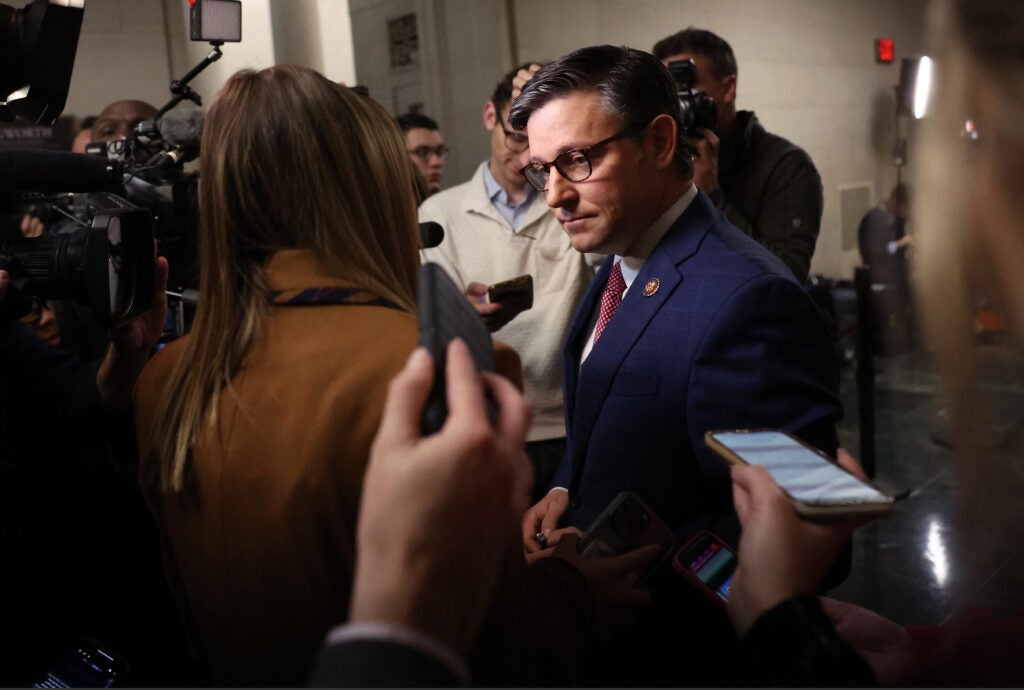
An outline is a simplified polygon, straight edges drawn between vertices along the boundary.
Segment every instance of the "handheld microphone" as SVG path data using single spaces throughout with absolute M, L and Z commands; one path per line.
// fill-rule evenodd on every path
M 432 221 L 419 223 L 421 246 L 423 248 L 430 248 L 438 246 L 444 240 L 444 231 L 441 225 Z

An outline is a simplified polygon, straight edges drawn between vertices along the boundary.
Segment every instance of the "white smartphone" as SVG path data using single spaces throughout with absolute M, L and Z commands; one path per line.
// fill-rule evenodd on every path
M 833 518 L 847 516 L 869 517 L 887 515 L 893 510 L 894 498 L 871 484 L 854 476 L 840 467 L 824 453 L 784 431 L 756 429 L 752 430 L 708 431 L 705 435 L 705 443 L 731 464 L 751 464 L 765 467 L 779 486 L 789 495 L 800 514 L 811 519 Z

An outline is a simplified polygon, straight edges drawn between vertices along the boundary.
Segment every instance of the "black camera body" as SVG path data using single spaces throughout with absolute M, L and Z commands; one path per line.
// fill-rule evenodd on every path
M 696 135 L 699 130 L 706 129 L 716 132 L 717 109 L 714 100 L 704 92 L 693 90 L 698 77 L 697 68 L 693 60 L 685 59 L 668 62 L 668 68 L 677 85 L 679 101 L 682 113 L 682 123 L 684 132 L 687 136 Z
M 26 314 L 31 306 L 30 296 L 40 299 L 70 299 L 92 308 L 98 325 L 107 328 L 123 325 L 150 308 L 155 296 L 155 250 L 152 215 L 148 210 L 139 208 L 114 195 L 104 194 L 99 206 L 90 210 L 90 222 L 65 233 L 50 234 L 29 238 L 13 232 L 0 241 L 0 267 L 11 275 L 10 292 L 0 308 L 0 313 L 8 319 Z

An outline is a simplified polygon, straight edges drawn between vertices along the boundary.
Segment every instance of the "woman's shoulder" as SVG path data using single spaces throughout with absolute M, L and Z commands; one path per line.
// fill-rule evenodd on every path
M 159 394 L 162 390 L 171 372 L 183 353 L 188 341 L 188 336 L 184 336 L 165 345 L 150 358 L 136 382 L 134 396 L 137 407 L 144 406 L 144 403 Z

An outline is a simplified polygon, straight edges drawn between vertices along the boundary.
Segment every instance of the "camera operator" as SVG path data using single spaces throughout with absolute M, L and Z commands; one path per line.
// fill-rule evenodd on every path
M 694 157 L 694 182 L 733 223 L 782 259 L 802 283 L 806 281 L 819 230 L 823 206 L 823 194 L 820 176 L 807 153 L 787 140 L 765 131 L 753 111 L 736 111 L 737 67 L 733 51 L 725 40 L 711 32 L 690 27 L 657 42 L 651 52 L 667 66 L 672 61 L 691 59 L 697 67 L 697 79 L 692 88 L 711 96 L 717 108 L 716 131 L 704 128 L 690 134 L 697 153 Z
M 130 446 L 133 442 L 128 404 L 135 380 L 160 333 L 167 305 L 161 288 L 155 305 L 144 315 L 115 330 L 104 358 L 87 361 L 43 342 L 17 319 L 0 322 L 0 500 L 2 511 L 0 546 L 10 565 L 0 576 L 0 594 L 5 612 L 0 630 L 0 645 L 10 655 L 0 672 L 0 686 L 21 685 L 52 662 L 52 656 L 89 635 L 113 644 L 144 674 L 157 662 L 156 651 L 147 651 L 157 637 L 165 650 L 174 647 L 173 606 L 168 593 L 161 590 L 158 550 L 145 548 L 153 528 L 143 522 L 147 515 L 134 489 L 134 473 L 114 468 L 105 446 Z M 11 282 L 7 271 L 0 271 L 0 300 L 6 297 Z M 158 260 L 158 286 L 166 280 L 167 263 Z
M 104 108 L 91 127 L 91 143 L 103 143 L 119 139 L 124 139 L 131 136 L 136 125 L 145 120 L 155 118 L 157 114 L 157 108 L 146 102 L 139 100 L 119 100 L 111 103 Z

